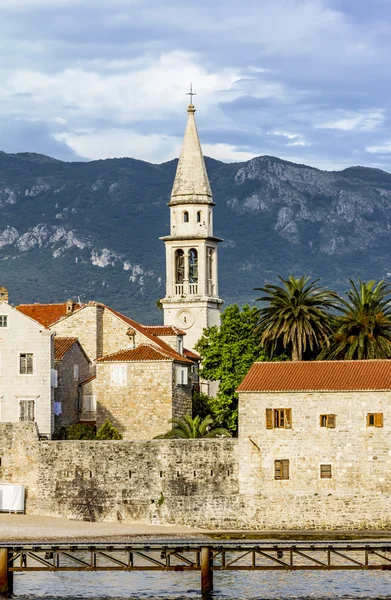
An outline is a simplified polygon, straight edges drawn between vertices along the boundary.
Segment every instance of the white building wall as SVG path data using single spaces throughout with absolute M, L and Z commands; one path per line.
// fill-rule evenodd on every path
M 0 327 L 0 422 L 18 422 L 20 418 L 20 400 L 34 400 L 34 414 L 40 435 L 51 437 L 53 430 L 53 390 L 51 386 L 51 369 L 53 365 L 53 350 L 52 333 L 36 322 L 15 309 L 5 302 L 0 302 L 0 316 L 7 316 L 7 327 Z M 20 353 L 33 353 L 33 374 L 20 374 Z

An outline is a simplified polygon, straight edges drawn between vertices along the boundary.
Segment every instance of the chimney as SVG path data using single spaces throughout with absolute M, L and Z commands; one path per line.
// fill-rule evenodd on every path
M 2 286 L 0 288 L 0 302 L 7 302 L 8 304 L 8 299 L 9 297 L 7 288 L 6 288 Z
M 73 313 L 74 307 L 74 302 L 72 299 L 68 299 L 66 303 L 66 315 L 69 315 Z

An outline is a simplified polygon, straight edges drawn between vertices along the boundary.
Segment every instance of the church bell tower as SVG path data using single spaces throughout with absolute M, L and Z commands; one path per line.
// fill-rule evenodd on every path
M 177 326 L 186 331 L 185 345 L 189 349 L 193 349 L 196 342 L 201 338 L 204 328 L 220 324 L 220 309 L 223 302 L 218 295 L 217 246 L 221 240 L 213 235 L 213 211 L 214 203 L 195 121 L 195 108 L 192 103 L 187 107 L 188 119 L 182 147 L 170 200 L 170 235 L 162 238 L 166 247 L 166 296 L 161 301 L 164 312 L 164 324 Z

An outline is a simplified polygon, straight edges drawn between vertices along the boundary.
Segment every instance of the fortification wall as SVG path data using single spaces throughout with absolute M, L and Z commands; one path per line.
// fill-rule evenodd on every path
M 77 441 L 39 441 L 33 424 L 20 423 L 16 424 L 0 424 L 0 482 L 22 483 L 27 487 L 27 513 L 62 517 L 78 519 L 119 520 L 166 524 L 185 524 L 199 527 L 269 529 L 382 529 L 391 527 L 391 492 L 379 480 L 376 471 L 371 480 L 371 470 L 366 471 L 370 480 L 366 486 L 357 486 L 351 478 L 346 478 L 346 485 L 322 485 L 298 487 L 293 480 L 273 482 L 271 474 L 265 472 L 259 449 L 249 440 L 168 440 L 103 442 Z

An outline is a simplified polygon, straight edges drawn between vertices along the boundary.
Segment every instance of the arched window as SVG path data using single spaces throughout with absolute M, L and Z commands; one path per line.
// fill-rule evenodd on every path
M 184 254 L 183 250 L 177 250 L 175 253 L 175 283 L 178 284 L 183 284 L 184 278 Z
M 197 214 L 197 223 L 200 223 L 201 221 L 201 211 L 198 211 Z
M 192 248 L 189 252 L 189 283 L 197 283 L 198 281 L 198 255 L 197 250 L 193 249 Z
M 187 223 L 188 221 L 189 223 L 189 213 L 186 211 L 184 211 L 183 216 L 183 222 Z

